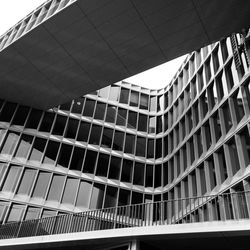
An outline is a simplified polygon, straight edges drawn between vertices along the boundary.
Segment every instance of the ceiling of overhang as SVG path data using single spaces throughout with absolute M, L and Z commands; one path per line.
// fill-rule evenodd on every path
M 78 0 L 44 22 L 0 52 L 0 98 L 43 109 L 47 109 L 128 77 L 153 67 L 218 40 L 249 25 L 250 17 L 250 5 L 248 0 L 142 0 Z

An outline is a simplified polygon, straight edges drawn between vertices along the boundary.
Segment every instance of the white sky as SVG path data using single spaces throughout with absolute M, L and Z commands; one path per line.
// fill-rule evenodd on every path
M 171 80 L 184 60 L 186 56 L 183 56 L 176 59 L 139 74 L 126 79 L 124 79 L 128 82 L 142 86 L 148 88 L 157 89 L 165 87 Z M 46 0 L 0 0 L 0 36 L 22 19 L 45 1 Z

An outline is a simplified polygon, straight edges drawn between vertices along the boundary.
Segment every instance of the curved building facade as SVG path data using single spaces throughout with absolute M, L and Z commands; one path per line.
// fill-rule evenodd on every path
M 242 40 L 241 35 L 236 35 L 201 49 L 190 54 L 167 87 L 159 90 L 150 90 L 124 82 L 117 83 L 47 111 L 43 111 L 1 100 L 0 125 L 0 223 L 47 217 L 61 214 L 78 212 L 90 209 L 103 208 L 147 202 L 202 196 L 227 192 L 249 190 L 250 184 L 250 144 L 249 125 L 250 103 L 249 68 L 246 48 L 239 50 L 235 48 L 235 43 L 240 45 Z

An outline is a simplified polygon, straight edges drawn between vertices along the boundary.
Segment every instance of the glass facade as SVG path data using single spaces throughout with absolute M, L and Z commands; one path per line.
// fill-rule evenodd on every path
M 236 67 L 232 51 L 228 47 L 231 39 L 227 39 L 190 54 L 185 61 L 171 82 L 165 89 L 151 90 L 123 82 L 112 85 L 47 111 L 38 110 L 5 101 L 0 102 L 0 223 L 53 216 L 57 214 L 78 212 L 90 209 L 105 208 L 151 201 L 192 197 L 231 191 L 241 182 L 245 190 L 250 190 L 250 182 L 248 176 L 250 160 L 250 76 L 245 64 Z

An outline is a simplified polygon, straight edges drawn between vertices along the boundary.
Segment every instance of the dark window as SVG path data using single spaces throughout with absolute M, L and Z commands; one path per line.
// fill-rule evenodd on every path
M 127 182 L 131 183 L 132 179 L 132 175 L 133 161 L 128 160 L 124 159 L 123 162 L 122 168 L 121 181 L 126 182 Z
M 12 122 L 13 125 L 18 125 L 23 126 L 25 122 L 28 115 L 29 111 L 30 108 L 25 106 L 19 106 L 16 112 Z
M 124 134 L 123 132 L 115 131 L 114 139 L 113 144 L 113 149 L 116 150 L 123 151 L 124 138 Z
M 96 175 L 99 176 L 107 177 L 107 174 L 109 162 L 109 155 L 104 154 L 100 153 L 99 155 L 98 162 L 97 166 Z
M 60 150 L 57 163 L 57 166 L 59 166 L 67 168 L 69 163 L 70 158 L 72 150 L 72 146 L 66 144 L 62 144 Z
M 99 145 L 101 136 L 102 128 L 102 127 L 96 125 L 92 125 L 91 133 L 89 141 L 90 144 Z
M 69 118 L 69 119 L 66 130 L 65 136 L 66 138 L 75 139 L 78 126 L 79 122 L 78 120 L 73 119 Z
M 100 184 L 95 183 L 93 187 L 92 192 L 90 204 L 90 208 L 93 209 L 97 209 L 102 208 L 103 201 L 104 195 L 105 186 Z
M 87 142 L 88 140 L 89 133 L 90 127 L 90 123 L 85 122 L 81 122 L 80 127 L 78 131 L 77 140 L 79 141 L 83 141 Z
M 136 130 L 137 124 L 137 113 L 130 111 L 129 110 L 128 123 L 128 128 L 135 128 Z
M 86 154 L 86 155 L 83 168 L 83 172 L 88 173 L 94 174 L 95 167 L 97 155 L 97 152 L 91 151 L 88 150 Z
M 145 95 L 146 94 L 141 94 L 140 101 L 140 109 L 148 110 L 149 100 L 149 96 Z
M 128 104 L 129 92 L 129 90 L 127 89 L 121 88 L 120 101 L 120 103 L 123 103 Z
M 127 110 L 119 108 L 118 109 L 117 118 L 116 123 L 117 125 L 126 126 L 127 118 Z
M 43 162 L 44 163 L 51 164 L 55 164 L 55 162 L 57 155 L 59 147 L 59 143 L 57 143 L 59 142 L 49 141 L 46 149 L 45 156 Z
M 162 170 L 162 165 L 155 165 L 155 169 L 154 184 L 154 188 L 160 187 L 161 186 Z
M 25 126 L 26 128 L 37 129 L 38 126 L 42 115 L 42 111 L 34 109 L 32 109 L 29 116 Z
M 117 198 L 118 190 L 117 188 L 108 186 L 106 190 L 105 200 L 104 205 L 105 208 L 111 207 L 115 207 L 117 203 Z
M 145 183 L 145 187 L 153 187 L 153 166 L 151 165 L 146 165 L 146 176 Z
M 137 137 L 136 144 L 136 155 L 139 156 L 145 157 L 146 143 L 146 138 L 142 137 Z
M 109 174 L 108 178 L 113 179 L 117 179 L 118 181 L 120 177 L 121 165 L 121 159 L 117 157 L 113 157 L 112 155 L 110 165 Z
M 106 147 L 111 148 L 112 144 L 112 139 L 114 130 L 113 132 L 113 130 L 108 128 L 104 128 L 102 139 L 101 145 L 102 147 Z
M 147 116 L 142 114 L 139 114 L 138 129 L 140 131 L 147 132 Z
M 106 117 L 105 121 L 108 122 L 113 123 L 115 122 L 116 114 L 116 107 L 108 105 L 107 110 Z
M 62 136 L 64 132 L 65 127 L 67 118 L 63 116 L 57 115 L 56 122 L 55 121 L 54 127 L 52 133 L 52 134 L 56 135 L 60 135 Z
M 82 167 L 83 160 L 84 158 L 85 150 L 86 149 L 82 148 L 75 147 L 73 153 L 70 165 L 70 169 L 74 170 L 78 170 L 81 171 Z
M 70 102 L 60 105 L 60 109 L 66 111 L 70 111 L 71 107 L 71 102 L 72 104 L 71 100 Z
M 6 122 L 10 122 L 15 111 L 17 105 L 13 103 L 7 102 L 2 109 L 0 115 L 0 121 Z
M 98 102 L 97 102 L 94 118 L 96 119 L 103 120 L 104 118 L 106 106 L 106 104 Z
M 137 163 L 136 161 L 134 168 L 134 173 L 133 184 L 135 185 L 139 185 L 144 186 L 144 179 L 145 165 L 141 163 Z
M 147 150 L 147 158 L 154 158 L 154 139 L 148 139 Z
M 48 132 L 50 132 L 54 121 L 55 115 L 54 113 L 45 112 L 40 126 L 39 131 Z
M 72 113 L 81 114 L 82 112 L 84 102 L 84 98 L 82 97 L 79 98 L 74 100 L 73 101 L 72 109 L 71 111 Z
M 34 161 L 36 161 L 40 162 L 43 155 L 44 150 L 46 145 L 46 140 L 44 139 L 39 138 L 35 138 L 35 139 L 31 152 L 29 159 L 29 160 Z
M 130 191 L 122 189 L 120 189 L 119 195 L 118 206 L 122 206 L 129 205 L 130 203 L 130 198 L 131 194 Z
M 93 115 L 95 105 L 95 101 L 87 99 L 86 100 L 84 108 L 83 115 L 83 116 L 87 116 L 92 117 Z
M 124 151 L 125 153 L 129 153 L 134 154 L 135 148 L 135 136 L 130 134 L 126 134 L 125 148 Z
M 130 106 L 133 106 L 138 107 L 139 97 L 139 93 L 134 91 L 131 91 L 130 102 Z

